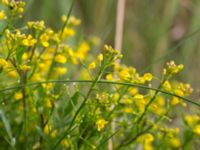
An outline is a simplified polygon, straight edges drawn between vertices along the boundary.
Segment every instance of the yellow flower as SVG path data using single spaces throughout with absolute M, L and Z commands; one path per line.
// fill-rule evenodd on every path
M 180 99 L 176 97 L 173 97 L 170 102 L 172 106 L 174 106 L 180 103 Z
M 45 24 L 44 21 L 31 21 L 27 23 L 27 26 L 30 28 L 38 29 L 39 30 L 43 30 L 45 28 Z
M 200 121 L 200 117 L 196 115 L 187 115 L 185 116 L 185 120 L 189 126 L 190 124 L 191 126 L 195 124 L 199 121 Z
M 168 68 L 169 72 L 173 74 L 177 74 L 179 72 L 185 67 L 183 66 L 185 65 L 181 64 L 177 66 L 174 61 L 171 61 L 167 63 Z
M 49 99 L 45 99 L 45 106 L 49 108 L 53 108 L 51 107 L 53 106 L 51 101 Z
M 27 60 L 28 58 L 28 53 L 24 52 L 26 53 L 23 53 L 22 58 L 22 60 Z
M 122 80 L 128 80 L 132 77 L 131 76 L 128 69 L 122 69 L 118 74 L 119 78 Z
M 113 81 L 114 79 L 113 75 L 111 74 L 107 74 L 106 76 L 106 80 L 108 80 Z
M 150 81 L 154 78 L 153 77 L 151 73 L 145 73 L 143 77 L 146 81 Z
M 51 131 L 52 129 L 52 126 L 48 124 L 44 127 L 44 132 L 47 136 Z
M 16 94 L 15 92 L 14 98 L 17 100 L 19 100 L 23 98 L 23 96 L 22 92 L 17 92 Z
M 51 132 L 50 136 L 53 138 L 55 138 L 57 135 L 57 130 L 55 130 Z
M 143 95 L 139 94 L 138 94 L 133 97 L 136 99 L 143 99 L 145 97 Z
M 173 148 L 177 148 L 181 146 L 181 143 L 179 139 L 177 138 L 172 138 L 168 141 L 170 142 L 170 146 L 175 147 Z
M 44 33 L 40 36 L 40 40 L 41 44 L 45 47 L 49 47 L 49 42 L 48 42 L 50 37 L 48 37 L 50 36 L 45 33 Z
M 76 18 L 73 16 L 72 15 L 69 19 L 69 23 L 75 26 L 76 26 L 80 25 L 81 21 L 81 20 Z
M 163 87 L 166 91 L 170 91 L 172 87 L 171 86 L 170 82 L 169 81 L 165 81 L 163 85 Z
M 3 20 L 7 18 L 6 14 L 5 14 L 4 10 L 1 10 L 0 13 L 0 20 Z
M 43 83 L 42 86 L 44 88 L 48 90 L 49 90 L 53 88 L 53 84 L 51 83 Z
M 132 99 L 128 98 L 125 98 L 121 100 L 120 103 L 125 104 L 132 104 L 133 103 Z
M 200 136 L 200 124 L 196 125 L 193 129 L 193 132 Z
M 70 37 L 75 35 L 75 31 L 73 29 L 65 27 L 63 31 L 62 38 L 63 39 L 67 37 Z
M 8 68 L 8 63 L 5 59 L 1 58 L 0 59 L 0 67 L 6 68 L 7 66 Z
M 8 72 L 8 76 L 14 78 L 18 76 L 18 74 L 16 70 L 12 70 Z
M 100 63 L 103 59 L 103 54 L 99 54 L 97 57 L 97 59 Z
M 8 0 L 2 0 L 2 4 L 7 5 L 9 4 Z
M 129 107 L 125 107 L 127 108 L 122 109 L 122 112 L 129 113 L 134 113 L 133 108 Z
M 91 62 L 89 65 L 89 69 L 91 69 L 91 70 L 96 68 L 96 63 L 95 62 Z
M 102 119 L 98 119 L 96 122 L 96 126 L 98 131 L 101 131 L 105 126 L 108 122 L 106 120 Z
M 66 148 L 69 147 L 70 143 L 69 145 L 69 140 L 65 138 L 65 140 L 64 138 L 61 142 L 61 145 Z
M 32 35 L 28 35 L 28 37 L 22 40 L 22 44 L 25 46 L 34 46 L 36 44 L 37 40 L 32 37 Z
M 60 55 L 56 55 L 55 60 L 57 62 L 63 64 L 67 62 L 67 58 L 65 56 L 58 54 Z
M 154 138 L 152 134 L 148 133 L 145 135 L 145 142 L 150 143 L 148 142 L 153 142 L 154 140 Z
M 20 65 L 19 68 L 23 71 L 29 71 L 27 70 L 31 69 L 31 67 L 26 65 Z
M 88 43 L 87 42 L 83 42 L 79 45 L 78 49 L 75 54 L 77 58 L 78 58 L 82 61 L 85 60 L 88 53 L 90 49 L 90 47 Z
M 133 87 L 130 87 L 128 90 L 129 93 L 134 96 L 134 95 L 138 93 L 138 89 Z
M 60 76 L 60 75 L 64 75 L 67 71 L 67 68 L 65 67 L 56 67 L 55 69 L 55 73 Z
M 80 24 L 81 22 L 81 21 L 73 16 L 70 16 L 69 20 L 69 24 L 74 25 L 72 26 L 76 26 Z M 62 22 L 66 22 L 67 18 L 67 16 L 63 15 L 61 18 Z

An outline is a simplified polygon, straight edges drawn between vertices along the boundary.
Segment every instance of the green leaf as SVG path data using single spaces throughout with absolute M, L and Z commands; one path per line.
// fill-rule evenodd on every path
M 24 47 L 19 47 L 16 51 L 16 59 L 18 64 L 21 64 L 22 62 L 22 56 L 25 49 Z
M 75 93 L 70 99 L 67 103 L 67 105 L 65 113 L 68 114 L 74 109 L 77 104 L 78 100 L 80 96 L 80 92 L 76 91 L 78 92 L 75 92 Z
M 2 121 L 7 133 L 10 140 L 9 142 L 12 146 L 16 144 L 15 143 L 12 136 L 11 128 L 9 122 L 4 114 L 3 110 L 0 109 L 0 117 Z

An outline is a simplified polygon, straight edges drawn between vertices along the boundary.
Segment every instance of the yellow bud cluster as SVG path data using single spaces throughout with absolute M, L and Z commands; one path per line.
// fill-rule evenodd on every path
M 69 25 L 76 26 L 80 25 L 81 21 L 81 20 L 78 19 L 73 16 L 70 16 L 69 20 L 68 21 Z M 67 20 L 67 16 L 63 15 L 61 19 L 63 21 L 61 22 L 66 22 Z
M 43 20 L 41 21 L 31 21 L 27 22 L 28 29 L 29 28 L 33 28 L 37 30 L 41 30 L 45 29 L 45 24 Z
M 169 74 L 176 74 L 181 71 L 184 67 L 184 66 L 185 65 L 181 64 L 177 66 L 174 61 L 171 61 L 167 63 L 168 70 Z

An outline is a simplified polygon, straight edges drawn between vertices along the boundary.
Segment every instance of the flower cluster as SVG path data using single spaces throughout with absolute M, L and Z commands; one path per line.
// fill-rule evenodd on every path
M 194 115 L 183 115 L 182 120 L 180 112 L 184 113 L 185 107 L 189 108 L 187 104 L 192 101 L 186 98 L 191 94 L 193 90 L 190 85 L 175 80 L 175 76 L 183 69 L 183 65 L 176 65 L 174 61 L 170 61 L 163 70 L 161 80 L 149 72 L 141 74 L 133 67 L 120 64 L 118 60 L 122 58 L 122 54 L 111 46 L 106 44 L 102 49 L 104 49 L 95 56 L 90 51 L 95 48 L 94 42 L 81 39 L 75 37 L 77 33 L 76 28 L 82 21 L 72 16 L 62 16 L 61 21 L 63 25 L 59 30 L 55 30 L 46 26 L 45 21 L 28 21 L 24 27 L 17 28 L 14 23 L 15 19 L 22 17 L 24 10 L 25 3 L 23 1 L 7 0 L 2 0 L 2 10 L 0 10 L 0 24 L 4 24 L 5 28 L 1 30 L 0 43 L 0 121 L 1 132 L 0 139 L 1 148 L 18 149 L 107 149 L 108 143 L 112 143 L 114 149 L 136 149 L 141 147 L 146 150 L 153 149 L 178 149 L 186 146 L 192 150 L 195 143 L 200 143 L 197 139 L 200 135 L 200 116 L 194 112 Z

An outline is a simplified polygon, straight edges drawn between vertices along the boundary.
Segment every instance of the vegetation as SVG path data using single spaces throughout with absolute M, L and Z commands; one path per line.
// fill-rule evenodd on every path
M 94 37 L 82 38 L 79 29 L 82 21 L 71 15 L 74 2 L 70 6 L 68 14 L 61 17 L 60 21 L 61 27 L 50 28 L 43 20 L 35 21 L 28 21 L 22 26 L 19 21 L 23 19 L 25 2 L 21 1 L 7 0 L 1 0 L 0 23 L 1 27 L 0 36 L 0 124 L 1 129 L 0 134 L 0 149 L 71 149 L 75 150 L 106 149 L 122 150 L 136 149 L 140 147 L 145 150 L 158 149 L 198 149 L 200 133 L 199 101 L 192 100 L 188 98 L 191 94 L 193 90 L 190 84 L 182 82 L 175 78 L 184 68 L 183 64 L 178 65 L 173 61 L 168 61 L 164 67 L 159 71 L 160 75 L 155 75 L 149 72 L 141 73 L 137 71 L 134 67 L 125 65 L 118 61 L 126 57 L 126 53 L 123 55 L 117 50 L 108 45 L 100 46 L 102 51 L 95 52 L 98 46 L 98 39 Z M 186 112 L 191 106 L 195 111 L 191 113 Z

